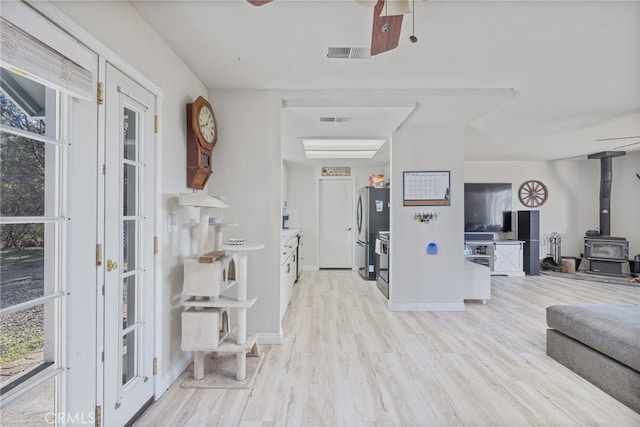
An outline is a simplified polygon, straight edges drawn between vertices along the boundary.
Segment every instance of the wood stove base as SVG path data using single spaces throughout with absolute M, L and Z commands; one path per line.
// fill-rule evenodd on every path
M 622 271 L 624 263 L 626 262 L 614 261 L 594 260 L 590 260 L 590 266 L 588 271 L 587 269 L 587 273 L 592 274 L 605 275 L 609 276 L 624 277 L 625 275 Z

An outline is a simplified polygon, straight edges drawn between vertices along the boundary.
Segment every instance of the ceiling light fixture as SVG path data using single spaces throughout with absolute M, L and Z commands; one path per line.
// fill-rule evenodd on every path
M 383 139 L 355 139 L 303 138 L 302 141 L 305 152 L 307 158 L 372 158 L 387 140 Z
M 365 159 L 370 159 L 374 157 L 377 151 L 373 150 L 358 150 L 354 151 L 342 150 L 306 150 L 306 157 L 309 159 L 352 159 L 356 158 Z
M 320 123 L 321 122 L 328 122 L 345 123 L 352 122 L 354 118 L 350 117 L 324 117 L 324 116 L 319 118 Z
M 302 140 L 305 150 L 344 150 L 348 151 L 365 150 L 370 150 L 377 151 L 384 143 L 386 139 L 318 139 L 315 138 L 311 139 L 304 139 Z

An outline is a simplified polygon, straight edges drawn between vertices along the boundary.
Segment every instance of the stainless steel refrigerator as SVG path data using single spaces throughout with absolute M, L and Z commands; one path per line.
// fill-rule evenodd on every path
M 375 280 L 375 264 L 376 260 L 375 251 L 375 240 L 379 231 L 389 231 L 389 188 L 376 188 L 367 186 L 360 189 L 358 197 L 356 213 L 356 223 L 358 235 L 357 244 L 357 252 L 358 270 L 362 277 L 368 280 Z

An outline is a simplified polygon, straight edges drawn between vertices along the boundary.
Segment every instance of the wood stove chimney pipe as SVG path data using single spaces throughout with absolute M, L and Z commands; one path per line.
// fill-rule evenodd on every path
M 610 236 L 610 202 L 612 179 L 612 158 L 626 155 L 625 151 L 605 151 L 588 155 L 588 159 L 600 159 L 601 163 L 600 198 L 599 196 L 600 212 L 599 218 L 600 228 L 600 236 Z

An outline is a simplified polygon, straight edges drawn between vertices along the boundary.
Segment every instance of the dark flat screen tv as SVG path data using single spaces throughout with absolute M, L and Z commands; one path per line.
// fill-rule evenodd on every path
M 511 232 L 511 218 L 512 192 L 511 183 L 464 183 L 465 227 L 465 232 Z

